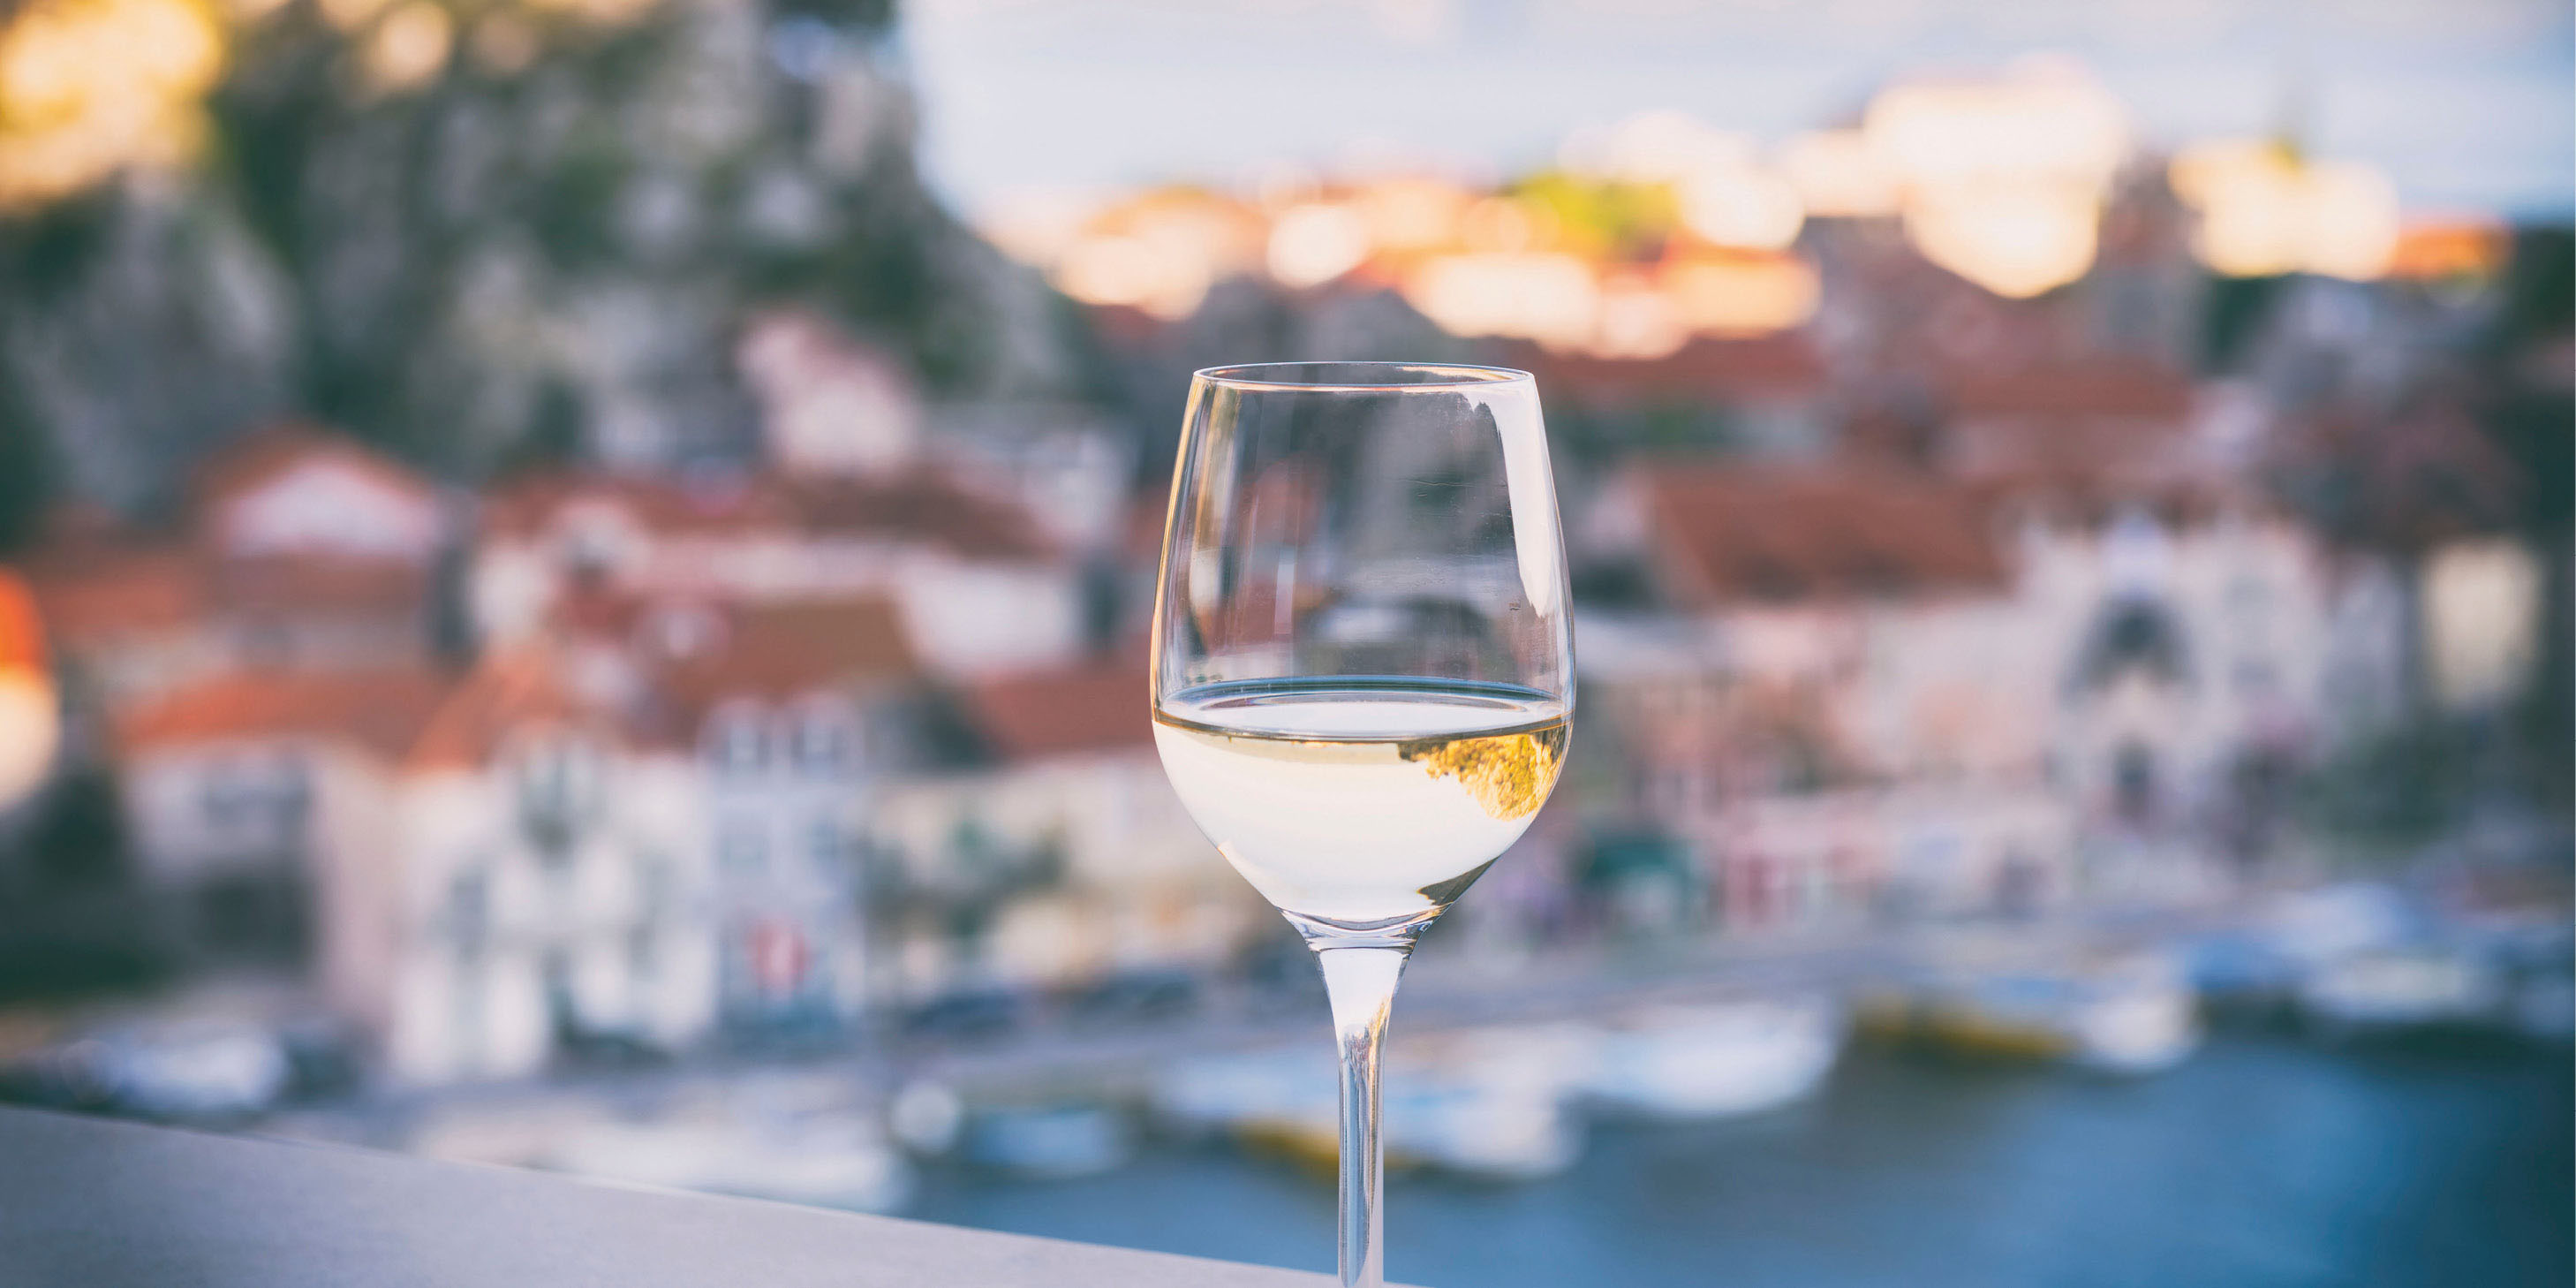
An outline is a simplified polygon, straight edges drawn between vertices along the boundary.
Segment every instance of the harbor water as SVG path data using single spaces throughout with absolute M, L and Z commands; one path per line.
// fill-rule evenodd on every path
M 1389 1184 L 1389 1279 L 1448 1288 L 1668 1285 L 1954 1288 L 2238 1288 L 2447 1285 L 2563 1287 L 2576 1279 L 2571 1243 L 2571 1060 L 2563 1047 L 2318 1044 L 2267 1035 L 2228 1034 L 2160 1076 L 2121 1080 L 2055 1067 L 1971 1067 L 1870 1049 L 1852 1051 L 1812 1101 L 1755 1118 L 1691 1125 L 1596 1123 L 1580 1162 L 1559 1176 L 1528 1184 L 1483 1184 L 1412 1173 Z M 1218 1144 L 1156 1144 L 1117 1170 L 1076 1180 L 1026 1181 L 960 1168 L 930 1174 L 909 1215 L 964 1225 L 1329 1271 L 1334 1208 L 1329 1183 L 1289 1162 Z

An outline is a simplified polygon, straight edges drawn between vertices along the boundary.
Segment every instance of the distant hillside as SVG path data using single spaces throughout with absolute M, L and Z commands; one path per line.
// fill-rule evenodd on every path
M 933 394 L 1047 396 L 1075 383 L 1058 300 L 1032 273 L 1008 264 L 938 206 L 916 173 L 914 102 L 893 49 L 889 7 L 866 0 L 621 0 L 445 6 L 437 0 L 293 0 L 220 25 L 221 72 L 172 133 L 197 144 L 194 161 L 0 209 L 0 475 L 0 511 L 31 509 L 44 493 L 78 495 L 143 518 L 165 510 L 188 465 L 214 443 L 288 413 L 339 425 L 443 476 L 470 481 L 534 458 L 584 457 L 669 466 L 742 453 L 753 413 L 732 368 L 736 324 L 752 305 L 807 303 L 908 360 Z M 104 12 L 128 16 L 185 0 L 139 0 Z

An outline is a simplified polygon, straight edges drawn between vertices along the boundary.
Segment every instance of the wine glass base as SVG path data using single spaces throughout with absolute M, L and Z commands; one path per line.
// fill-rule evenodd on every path
M 1310 949 L 1318 951 L 1339 948 L 1390 948 L 1409 953 L 1423 932 L 1447 910 L 1441 907 L 1393 918 L 1363 922 L 1350 922 L 1312 916 L 1282 909 L 1282 915 L 1305 938 Z

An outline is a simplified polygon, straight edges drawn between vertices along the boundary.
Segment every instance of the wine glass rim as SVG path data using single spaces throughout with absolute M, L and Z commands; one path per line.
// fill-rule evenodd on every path
M 1221 365 L 1194 371 L 1194 379 L 1238 389 L 1309 392 L 1379 392 L 1394 393 L 1452 390 L 1532 382 L 1535 378 L 1525 370 L 1476 364 L 1390 361 L 1297 361 Z M 1319 379 L 1313 377 L 1327 370 L 1343 379 Z M 1347 378 L 1356 371 L 1364 373 L 1360 379 Z

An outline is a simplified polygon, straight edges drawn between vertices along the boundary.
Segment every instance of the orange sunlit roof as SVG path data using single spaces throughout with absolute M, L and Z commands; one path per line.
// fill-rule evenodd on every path
M 0 569 L 0 671 L 46 671 L 47 662 L 42 619 L 32 593 L 23 578 L 8 569 Z
M 2392 277 L 2418 281 L 2491 277 L 2503 268 L 2510 252 L 2510 233 L 2494 220 L 2471 216 L 2447 219 L 2422 219 L 2401 230 L 2387 270 Z

